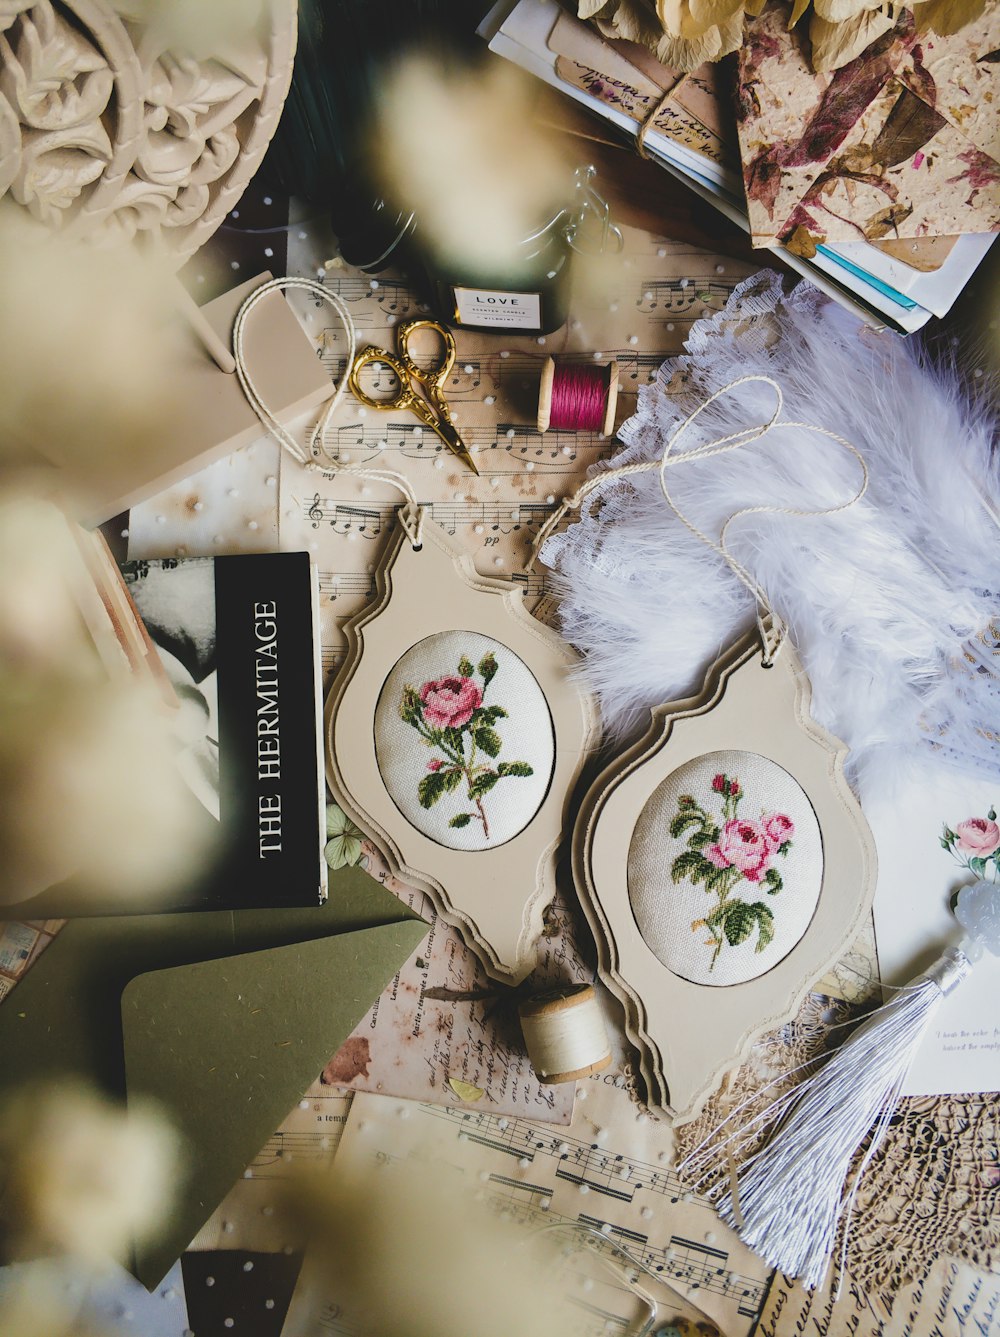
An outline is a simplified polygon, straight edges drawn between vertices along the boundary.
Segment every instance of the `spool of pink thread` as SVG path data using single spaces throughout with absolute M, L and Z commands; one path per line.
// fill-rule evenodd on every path
M 618 391 L 618 367 L 615 361 L 605 365 L 581 364 L 557 364 L 552 357 L 546 359 L 540 379 L 537 425 L 538 430 L 595 431 L 607 436 L 613 435 Z

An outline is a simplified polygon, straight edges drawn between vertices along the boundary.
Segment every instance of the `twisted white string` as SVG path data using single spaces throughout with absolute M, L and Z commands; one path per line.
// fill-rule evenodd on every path
M 243 302 L 234 321 L 232 340 L 236 374 L 248 402 L 263 425 L 289 454 L 307 469 L 347 474 L 393 486 L 405 496 L 407 505 L 397 512 L 401 524 L 414 549 L 420 548 L 426 508 L 419 505 L 415 492 L 405 477 L 393 470 L 342 464 L 335 459 L 326 441 L 332 416 L 342 402 L 356 353 L 357 335 L 352 316 L 343 300 L 320 283 L 306 278 L 288 276 L 270 280 L 253 291 Z M 265 404 L 246 362 L 244 344 L 246 323 L 255 306 L 269 293 L 290 288 L 305 291 L 333 306 L 342 322 L 347 338 L 347 352 L 344 374 L 310 434 L 306 448 L 298 443 Z M 326 462 L 315 458 L 321 453 Z
M 755 599 L 757 623 L 763 649 L 763 663 L 770 667 L 784 640 L 787 629 L 772 607 L 765 591 L 746 568 L 733 555 L 726 544 L 729 528 L 737 520 L 752 514 L 786 515 L 799 518 L 813 518 L 834 515 L 845 511 L 862 499 L 869 486 L 868 468 L 859 450 L 843 436 L 815 424 L 781 419 L 783 395 L 779 384 L 770 377 L 754 374 L 738 378 L 717 390 L 687 415 L 672 432 L 658 460 L 642 461 L 608 469 L 587 479 L 573 495 L 565 500 L 540 528 L 533 543 L 528 568 L 532 567 L 542 545 L 569 511 L 580 509 L 583 502 L 607 481 L 657 470 L 664 499 L 682 524 L 721 558 Z M 680 464 L 714 457 L 740 448 L 763 437 L 775 427 L 804 429 L 836 441 L 855 457 L 861 467 L 862 481 L 855 493 L 843 502 L 818 509 L 804 509 L 763 504 L 739 509 L 728 517 L 721 529 L 717 541 L 705 533 L 682 511 L 667 486 L 667 470 Z M 766 422 L 736 431 L 682 453 L 674 453 L 674 445 L 700 415 L 715 401 L 744 384 L 755 382 L 767 384 L 774 390 L 776 402 L 772 415 Z

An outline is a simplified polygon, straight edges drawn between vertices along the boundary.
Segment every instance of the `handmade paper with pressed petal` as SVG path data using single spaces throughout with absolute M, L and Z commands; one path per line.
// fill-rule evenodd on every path
M 998 98 L 987 96 L 1000 77 L 993 62 L 981 60 L 1000 7 L 994 0 L 985 15 L 955 38 L 919 38 L 913 16 L 907 11 L 858 58 L 832 75 L 812 73 L 805 34 L 787 31 L 785 6 L 772 3 L 759 18 L 747 21 L 747 39 L 739 57 L 737 114 L 750 221 L 755 245 L 791 242 L 792 248 L 807 255 L 822 241 L 850 241 L 996 231 L 1000 226 L 1000 169 L 989 150 L 999 138 Z M 973 110 L 962 90 L 973 79 L 979 95 Z

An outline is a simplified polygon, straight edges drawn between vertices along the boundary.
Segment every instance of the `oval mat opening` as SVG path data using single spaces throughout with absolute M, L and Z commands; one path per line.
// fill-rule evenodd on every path
M 628 887 L 632 911 L 645 942 L 666 968 L 695 984 L 727 986 L 757 978 L 778 964 L 802 938 L 815 912 L 822 884 L 823 848 L 818 821 L 808 797 L 794 778 L 770 759 L 752 752 L 727 751 L 705 754 L 682 765 L 659 784 L 646 803 L 633 833 L 628 856 Z
M 546 698 L 530 670 L 519 657 L 501 643 L 479 633 L 456 631 L 436 634 L 409 648 L 391 669 L 380 692 L 375 718 L 375 751 L 381 777 L 395 805 L 415 828 L 444 847 L 470 851 L 490 849 L 508 842 L 531 822 L 547 794 L 555 764 L 554 729 Z

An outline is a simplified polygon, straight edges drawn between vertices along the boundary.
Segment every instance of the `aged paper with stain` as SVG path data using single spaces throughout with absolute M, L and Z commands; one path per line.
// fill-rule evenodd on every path
M 990 0 L 981 19 L 949 38 L 918 34 L 910 10 L 899 10 L 895 25 L 876 39 L 860 56 L 833 74 L 812 72 L 802 31 L 787 31 L 785 7 L 773 4 L 747 23 L 747 37 L 738 57 L 737 116 L 749 217 L 755 246 L 767 246 L 779 241 L 808 257 L 822 241 L 857 241 L 992 232 L 1000 228 L 1000 114 L 996 99 L 1000 78 L 990 47 L 996 44 L 998 3 Z
M 548 1085 L 539 1083 L 527 1059 L 517 1015 L 517 1003 L 524 991 L 492 981 L 457 930 L 436 915 L 427 897 L 392 876 L 378 852 L 366 842 L 367 870 L 419 914 L 432 921 L 429 935 L 418 953 L 406 963 L 336 1055 L 331 1058 L 319 1080 L 319 1090 L 340 1087 L 493 1112 L 568 1125 L 573 1111 L 574 1084 Z M 548 982 L 590 980 L 594 973 L 576 943 L 589 941 L 566 897 L 560 894 L 546 913 L 538 966 L 532 975 L 531 990 L 542 990 Z
M 924 1278 L 898 1291 L 887 1304 L 857 1287 L 849 1277 L 845 1277 L 838 1298 L 831 1294 L 830 1286 L 813 1293 L 780 1274 L 774 1275 L 754 1337 L 990 1337 L 1000 1324 L 1000 1275 L 985 1273 L 952 1259 L 940 1257 Z

